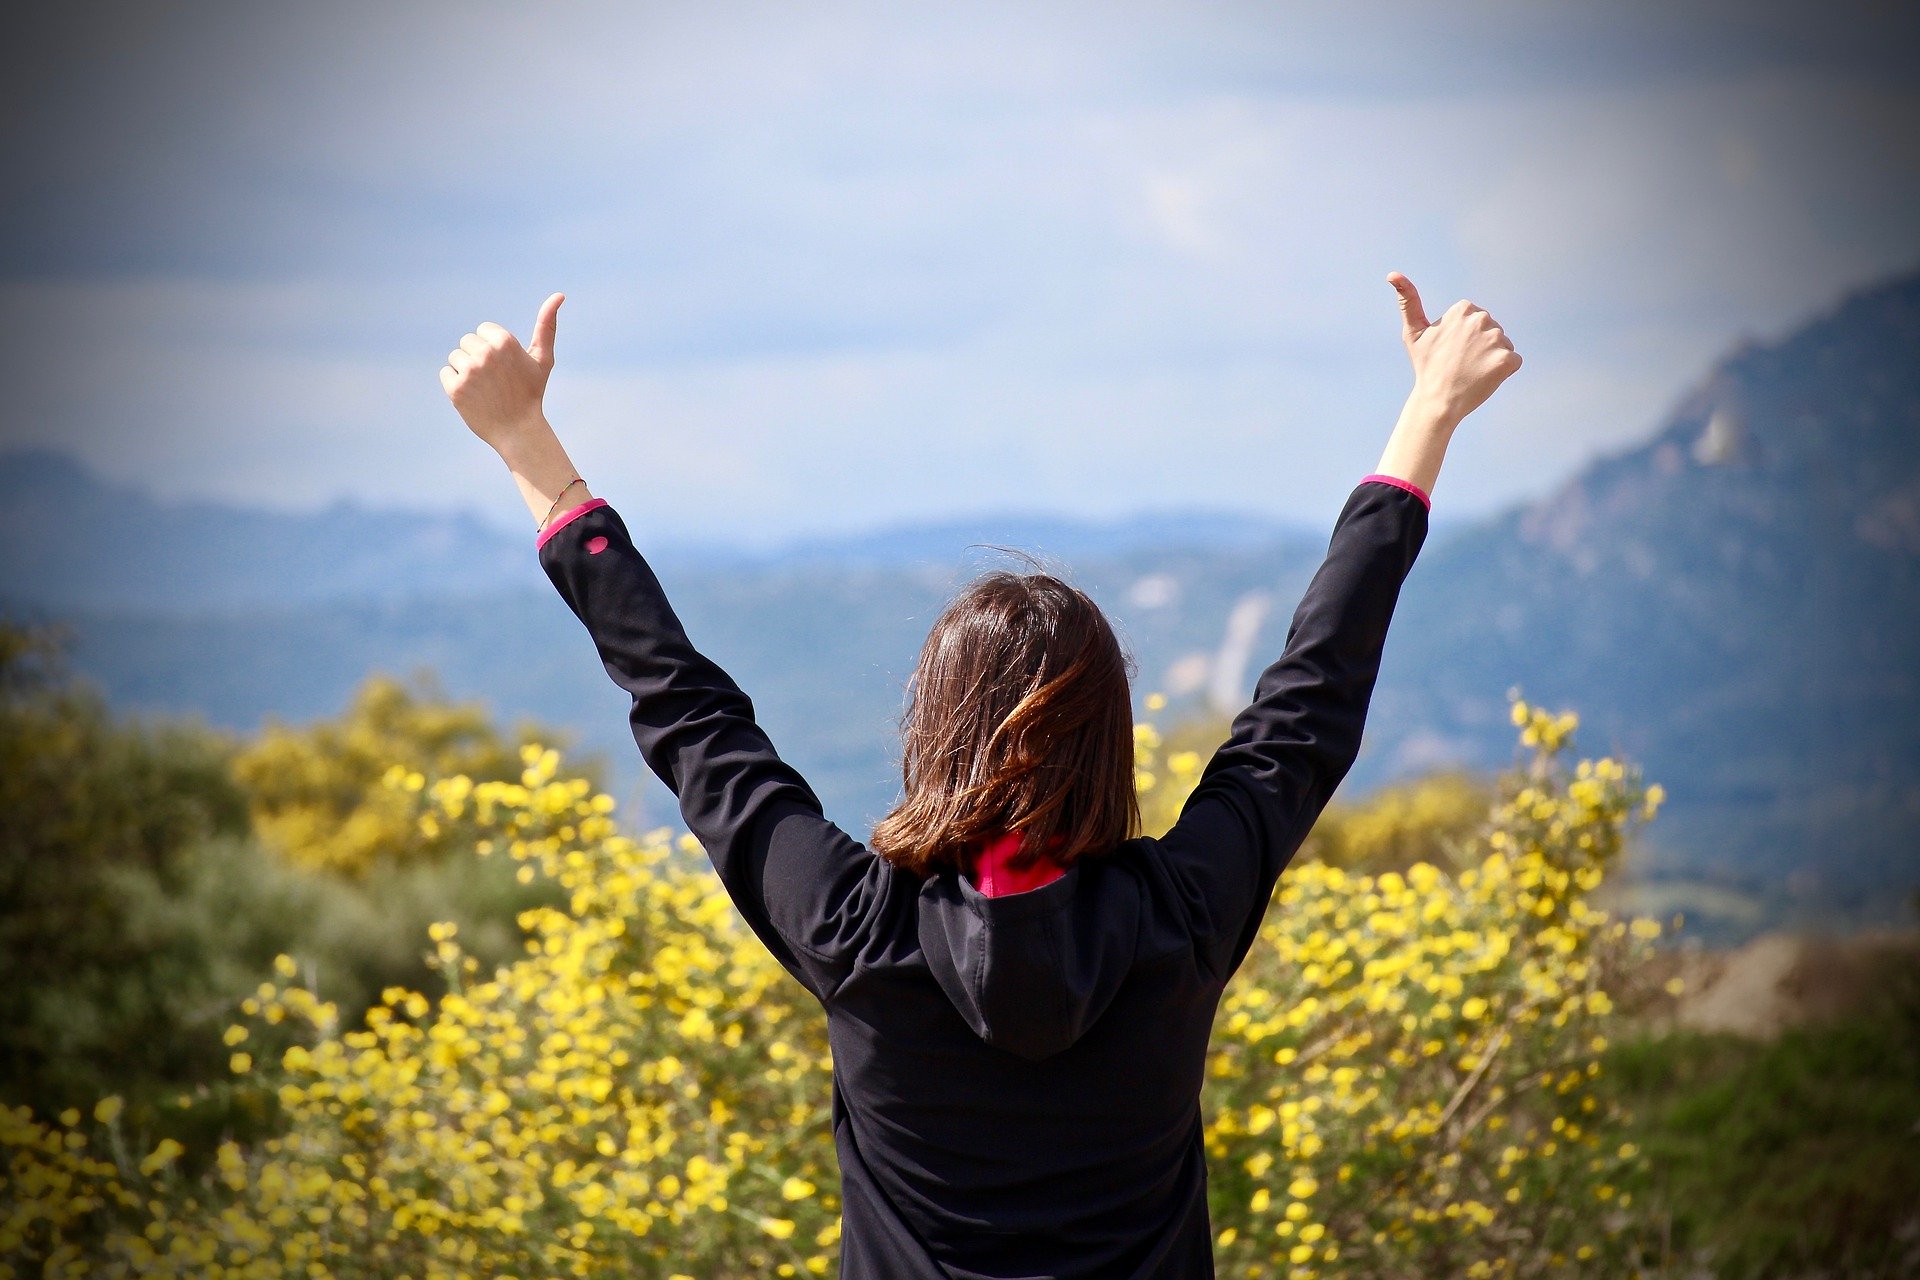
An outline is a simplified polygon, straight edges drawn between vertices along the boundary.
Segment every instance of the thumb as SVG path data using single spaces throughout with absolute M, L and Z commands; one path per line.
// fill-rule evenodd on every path
M 1403 338 L 1410 341 L 1415 338 L 1430 325 L 1417 290 L 1409 278 L 1397 271 L 1389 273 L 1387 280 L 1397 292 L 1403 319 Z
M 550 369 L 553 364 L 558 311 L 564 300 L 564 294 L 554 293 L 541 306 L 528 347 L 529 354 L 542 366 Z

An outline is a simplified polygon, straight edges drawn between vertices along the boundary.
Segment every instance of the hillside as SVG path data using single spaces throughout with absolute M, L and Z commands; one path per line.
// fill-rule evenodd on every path
M 469 514 L 372 508 L 346 501 L 307 513 L 276 512 L 210 500 L 163 501 L 133 486 L 107 481 L 65 454 L 41 447 L 0 451 L 0 599 L 16 607 L 161 612 L 250 611 L 337 602 L 400 601 L 512 591 L 529 585 L 531 533 L 505 530 Z M 702 573 L 806 568 L 852 572 L 949 566 L 972 543 L 1028 548 L 1070 563 L 1175 547 L 1236 552 L 1316 535 L 1320 530 L 1241 513 L 1170 510 L 1099 521 L 1005 511 L 833 536 L 807 536 L 753 549 L 693 542 L 647 543 L 650 559 Z
M 1920 277 L 1909 276 L 1856 295 L 1777 344 L 1749 344 L 1723 358 L 1644 444 L 1590 466 L 1554 493 L 1434 547 L 1410 582 L 1394 640 L 1394 674 L 1377 721 L 1401 768 L 1430 753 L 1485 759 L 1504 748 L 1503 690 L 1519 683 L 1529 696 L 1583 711 L 1588 749 L 1614 746 L 1643 761 L 1675 800 L 1653 832 L 1660 870 L 1747 888 L 1767 898 L 1872 909 L 1878 896 L 1920 882 L 1920 385 Z
M 206 501 L 166 502 L 133 487 L 105 481 L 63 453 L 25 448 L 0 455 L 0 598 L 17 608 L 147 611 L 191 617 L 198 613 L 372 599 L 397 600 L 500 590 L 520 579 L 526 545 L 473 516 L 372 509 L 344 502 L 309 515 L 289 515 Z
M 449 694 L 486 700 L 501 714 L 570 727 L 583 747 L 603 753 L 623 794 L 642 786 L 641 767 L 626 730 L 624 696 L 606 680 L 579 625 L 541 576 L 530 535 L 505 533 L 473 518 L 338 506 L 317 514 L 275 514 L 212 503 L 169 504 L 99 479 L 64 456 L 38 451 L 0 454 L 0 613 L 24 619 L 63 621 L 77 634 L 77 666 L 126 708 L 200 713 L 215 724 L 249 730 L 268 715 L 296 721 L 335 712 L 368 671 L 433 671 Z M 1070 571 L 1111 610 L 1140 661 L 1142 696 L 1181 655 L 1210 667 L 1222 621 L 1239 600 L 1278 585 L 1298 595 L 1325 544 L 1326 533 L 1230 513 L 1158 512 L 1104 523 L 1006 512 L 756 550 L 689 545 L 647 549 L 689 630 L 748 688 L 775 738 L 846 825 L 863 829 L 884 812 L 897 782 L 887 754 L 909 671 L 929 624 L 959 582 L 1000 558 L 989 546 L 1020 547 Z M 663 790 L 646 789 L 651 819 L 675 820 Z
M 1856 294 L 1779 342 L 1746 344 L 1717 363 L 1643 444 L 1594 463 L 1548 496 L 1468 527 L 1437 526 L 1407 586 L 1351 792 L 1439 763 L 1505 764 L 1511 741 L 1505 692 L 1581 711 L 1585 751 L 1619 750 L 1641 761 L 1671 796 L 1639 865 L 1650 903 L 1704 908 L 1735 929 L 1834 915 L 1891 919 L 1920 875 L 1920 419 L 1920 274 Z M 0 597 L 11 614 L 70 618 L 80 635 L 79 665 L 125 705 L 194 710 L 234 727 L 332 712 L 367 670 L 436 669 L 450 692 L 575 728 L 625 786 L 639 780 L 620 693 L 606 681 L 575 622 L 534 571 L 529 542 L 467 518 L 341 508 L 307 517 L 157 503 L 72 470 L 61 480 L 87 518 L 55 524 L 32 506 L 57 455 L 0 458 Z M 1140 663 L 1137 690 L 1174 693 L 1173 715 L 1232 704 L 1277 645 L 1327 534 L 1237 517 L 1184 513 L 1099 525 L 1009 515 L 747 552 L 665 547 L 654 559 L 690 630 L 750 691 L 771 732 L 846 825 L 863 832 L 895 793 L 891 728 L 919 641 L 952 587 L 988 559 L 970 543 L 1032 546 L 1066 567 L 1112 612 Z M 657 787 L 647 795 L 649 820 L 673 820 Z

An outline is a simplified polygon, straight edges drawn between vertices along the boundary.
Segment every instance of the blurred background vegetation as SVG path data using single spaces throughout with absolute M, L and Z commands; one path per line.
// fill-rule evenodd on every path
M 432 993 L 444 987 L 428 963 L 427 925 L 455 920 L 477 957 L 502 964 L 521 949 L 517 912 L 555 899 L 551 884 L 521 885 L 508 865 L 427 840 L 381 799 L 380 771 L 395 761 L 436 774 L 455 770 L 479 778 L 517 776 L 519 742 L 565 738 L 527 723 L 505 732 L 477 708 L 438 700 L 429 683 L 371 677 L 339 716 L 297 727 L 274 724 L 250 742 L 187 720 L 146 720 L 113 714 L 94 691 L 67 672 L 59 632 L 0 624 L 0 949 L 0 1101 L 28 1105 L 43 1116 L 115 1092 L 183 1136 L 251 1122 L 234 1112 L 221 1033 L 282 951 L 300 956 L 305 976 L 353 1022 L 392 984 Z
M 296 958 L 302 980 L 353 1025 L 393 986 L 437 996 L 446 989 L 427 937 L 431 921 L 454 920 L 467 951 L 488 971 L 523 952 L 522 910 L 558 902 L 552 881 L 520 882 L 509 859 L 478 858 L 452 834 L 429 840 L 381 777 L 397 764 L 420 776 L 517 777 L 522 744 L 564 742 L 564 734 L 528 722 L 503 729 L 475 706 L 448 703 L 427 679 L 369 678 L 339 714 L 303 725 L 272 724 L 249 740 L 187 721 L 118 716 L 65 668 L 57 629 L 0 627 L 0 966 L 0 1102 L 47 1116 L 117 1093 L 143 1140 L 175 1136 L 192 1152 L 272 1129 L 272 1103 L 233 1085 L 222 1033 L 282 952 Z M 1920 1244 L 1920 952 L 1909 930 L 1717 953 L 1672 944 L 1658 951 L 1646 990 L 1681 975 L 1688 990 L 1632 1010 L 1635 1033 L 1608 1048 L 1602 1089 L 1629 1108 L 1649 1174 L 1635 1195 L 1658 1207 L 1676 1274 L 1696 1265 L 1716 1275 L 1912 1275 Z M 1497 798 L 1497 779 L 1446 770 L 1334 802 L 1300 856 L 1366 874 L 1424 862 L 1454 870 Z M 1149 749 L 1173 776 L 1194 770 L 1225 731 L 1225 721 L 1199 719 L 1150 736 Z M 1176 811 L 1172 790 L 1143 796 L 1149 830 L 1164 828 Z

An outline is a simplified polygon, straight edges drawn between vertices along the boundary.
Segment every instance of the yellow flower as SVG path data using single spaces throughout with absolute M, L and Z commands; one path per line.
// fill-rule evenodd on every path
M 141 1161 L 139 1167 L 141 1172 L 150 1177 L 175 1161 L 184 1153 L 184 1148 L 179 1142 L 171 1138 L 163 1138 L 156 1146 L 152 1152 Z

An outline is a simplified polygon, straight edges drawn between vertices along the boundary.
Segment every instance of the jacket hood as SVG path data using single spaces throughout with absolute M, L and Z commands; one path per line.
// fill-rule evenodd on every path
M 990 898 L 963 873 L 947 868 L 923 882 L 919 893 L 918 939 L 933 976 L 966 1023 L 987 1043 L 1032 1060 L 1047 1058 L 1070 1047 L 1099 1019 L 1134 963 L 1141 909 L 1137 883 L 1097 858 L 1074 863 L 1058 878 L 1036 889 Z

